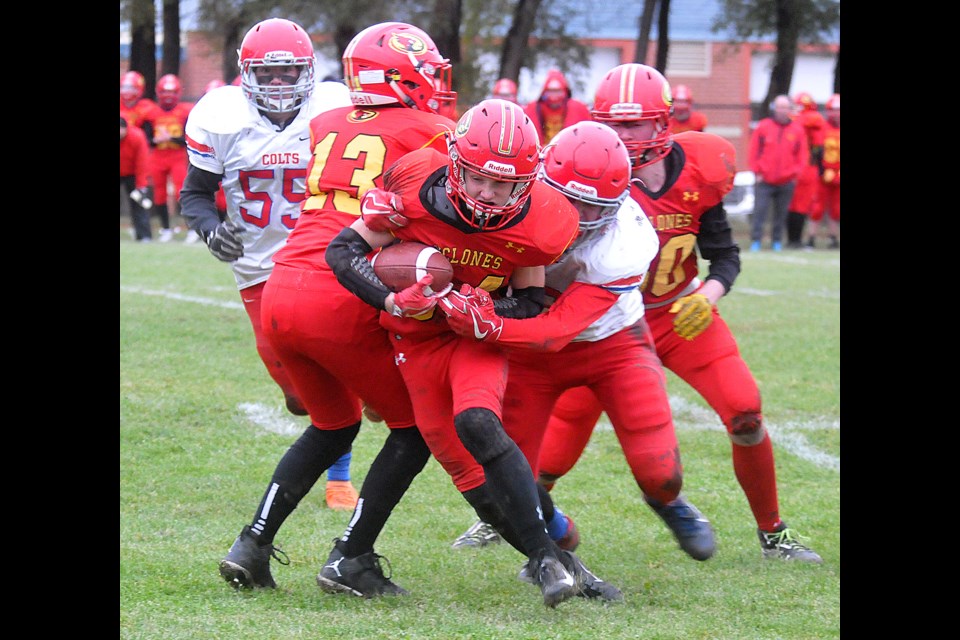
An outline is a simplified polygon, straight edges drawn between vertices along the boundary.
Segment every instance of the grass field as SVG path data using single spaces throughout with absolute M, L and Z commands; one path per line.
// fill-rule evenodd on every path
M 639 638 L 650 640 L 800 640 L 840 638 L 840 253 L 827 251 L 742 254 L 743 269 L 734 289 L 719 305 L 762 389 L 766 422 L 774 438 L 782 516 L 825 558 L 821 567 L 762 560 L 752 516 L 732 471 L 730 445 L 718 419 L 697 395 L 670 373 L 669 386 L 685 470 L 684 492 L 711 520 L 717 533 L 718 553 L 706 563 L 693 562 L 678 547 L 663 523 L 643 503 L 611 430 L 601 422 L 578 466 L 553 490 L 557 503 L 576 519 L 583 541 L 577 552 L 595 572 L 624 590 L 625 602 L 611 605 L 576 598 L 552 610 L 544 608 L 539 590 L 516 579 L 523 558 L 507 545 L 472 551 L 450 550 L 451 541 L 474 521 L 474 514 L 433 459 L 395 512 L 376 548 L 391 562 L 394 580 L 412 593 L 405 598 L 368 600 L 324 594 L 314 578 L 350 515 L 325 508 L 322 479 L 280 531 L 277 541 L 290 556 L 291 565 L 272 567 L 279 589 L 237 593 L 221 580 L 216 567 L 242 526 L 249 522 L 277 462 L 308 422 L 283 413 L 281 396 L 258 359 L 229 267 L 213 259 L 202 244 L 134 244 L 121 222 L 120 243 L 120 637 L 132 640 L 263 639 L 516 639 Z M 364 424 L 354 446 L 353 480 L 358 489 L 387 432 L 382 424 Z

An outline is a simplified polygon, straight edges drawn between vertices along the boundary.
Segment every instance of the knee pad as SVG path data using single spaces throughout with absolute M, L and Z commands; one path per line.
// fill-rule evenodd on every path
M 766 434 L 760 414 L 756 412 L 749 412 L 734 416 L 728 428 L 730 438 L 733 443 L 743 446 L 753 446 L 762 442 Z
M 486 463 L 509 450 L 513 443 L 504 430 L 500 421 L 495 414 L 488 409 L 480 408 L 473 408 L 462 412 L 454 417 L 454 422 L 457 435 L 465 447 L 481 466 Z

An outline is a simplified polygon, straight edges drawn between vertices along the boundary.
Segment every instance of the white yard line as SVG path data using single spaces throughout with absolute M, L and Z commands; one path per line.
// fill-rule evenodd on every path
M 120 285 L 120 291 L 130 293 L 136 293 L 144 295 L 163 297 L 175 300 L 189 302 L 229 309 L 244 309 L 243 305 L 239 302 L 231 301 L 224 301 L 194 296 L 189 296 L 173 292 L 158 290 L 145 289 L 141 287 L 133 286 L 126 286 Z

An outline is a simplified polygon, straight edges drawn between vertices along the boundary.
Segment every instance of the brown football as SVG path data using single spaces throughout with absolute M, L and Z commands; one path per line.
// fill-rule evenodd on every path
M 447 258 L 436 248 L 419 242 L 409 241 L 403 241 L 385 247 L 375 255 L 372 261 L 375 273 L 386 286 L 395 292 L 402 290 L 416 283 L 428 273 L 433 275 L 432 291 L 440 291 L 452 281 L 453 269 Z

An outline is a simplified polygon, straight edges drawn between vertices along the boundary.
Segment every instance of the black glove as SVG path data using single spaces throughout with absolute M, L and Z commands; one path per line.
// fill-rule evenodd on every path
M 151 209 L 153 205 L 152 192 L 152 188 L 148 186 L 143 189 L 134 189 L 129 195 L 130 199 L 139 205 L 145 210 Z
M 224 221 L 203 237 L 209 250 L 215 257 L 224 262 L 233 262 L 244 255 L 243 243 L 241 238 L 242 228 L 232 225 L 230 221 Z

